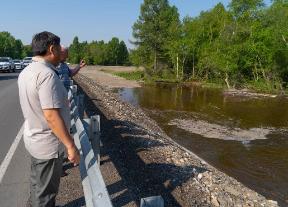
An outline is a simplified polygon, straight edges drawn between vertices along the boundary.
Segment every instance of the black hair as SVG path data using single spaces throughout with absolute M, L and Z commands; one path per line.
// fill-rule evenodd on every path
M 54 34 L 46 31 L 39 33 L 35 35 L 34 36 L 32 42 L 32 49 L 34 56 L 43 56 L 47 53 L 48 49 L 51 45 L 60 45 L 60 38 Z

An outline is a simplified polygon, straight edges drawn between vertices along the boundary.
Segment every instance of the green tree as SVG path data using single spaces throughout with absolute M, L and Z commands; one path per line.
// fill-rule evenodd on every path
M 81 45 L 80 45 L 78 37 L 76 37 L 78 36 L 74 37 L 73 42 L 70 46 L 69 49 L 69 61 L 74 64 L 79 63 L 79 62 L 81 58 L 80 53 L 81 53 L 80 48 L 81 50 Z
M 119 39 L 115 37 L 113 37 L 108 43 L 107 47 L 107 51 L 108 63 L 110 65 L 118 65 L 119 58 L 118 58 L 120 53 L 120 49 L 119 44 L 120 46 Z
M 120 65 L 127 64 L 129 60 L 129 54 L 128 50 L 124 41 L 119 41 L 119 39 L 115 37 L 113 38 L 107 43 L 103 41 L 93 41 L 89 43 L 86 41 L 80 43 L 78 37 L 75 37 L 72 43 L 69 48 L 69 60 L 71 63 L 78 64 L 80 59 L 84 59 L 88 64 L 105 65 Z
M 227 11 L 221 2 L 209 11 L 203 11 L 197 18 L 185 17 L 183 22 L 179 22 L 179 16 L 176 8 L 170 6 L 168 0 L 145 0 L 141 7 L 139 18 L 133 27 L 133 35 L 135 39 L 136 50 L 131 51 L 130 58 L 132 63 L 145 66 L 147 69 L 154 67 L 154 75 L 160 67 L 164 63 L 166 67 L 175 73 L 176 77 L 181 79 L 190 78 L 208 81 L 218 81 L 226 84 L 228 88 L 233 87 L 241 87 L 251 83 L 256 85 L 260 82 L 270 87 L 277 87 L 281 81 L 284 85 L 288 85 L 288 0 L 274 0 L 272 6 L 266 7 L 263 0 L 232 0 Z
M 232 0 L 230 4 L 229 3 L 229 7 L 231 10 L 233 15 L 236 19 L 240 19 L 239 18 L 245 21 L 251 19 L 252 17 L 252 19 L 256 17 L 259 9 L 263 8 L 264 4 L 263 0 Z
M 33 56 L 32 47 L 31 45 L 25 45 L 24 44 L 22 53 L 21 57 L 23 58 L 28 57 L 32 57 Z
M 272 71 L 273 79 L 279 79 L 284 82 L 284 85 L 287 86 L 288 82 L 288 0 L 274 0 L 272 5 L 265 14 L 263 24 L 267 27 L 266 30 L 270 33 L 269 44 L 265 43 L 269 46 L 270 52 L 272 55 L 272 67 L 271 65 Z
M 128 64 L 129 62 L 129 53 L 126 45 L 124 41 L 121 41 L 119 45 L 118 63 L 118 64 L 123 65 Z
M 22 58 L 22 54 L 23 54 L 24 47 L 21 40 L 18 39 L 16 40 L 15 41 L 13 58 Z
M 106 61 L 107 63 L 106 49 L 107 51 L 106 44 L 103 42 L 105 41 L 92 41 L 89 46 L 90 46 L 90 53 L 93 60 L 93 64 L 98 65 L 105 65 Z
M 167 64 L 167 58 L 166 44 L 169 40 L 174 34 L 171 32 L 175 31 L 170 27 L 175 27 L 179 21 L 179 15 L 176 6 L 170 6 L 168 0 L 144 0 L 144 2 L 141 6 L 140 16 L 136 22 L 133 26 L 133 36 L 136 40 L 134 43 L 139 50 L 139 55 L 144 58 L 142 63 L 147 67 L 150 68 L 153 66 L 154 72 L 157 72 L 158 66 L 160 61 Z
M 21 56 L 23 49 L 23 45 L 21 41 L 22 40 L 17 40 L 8 32 L 0 32 L 0 56 L 5 56 L 13 58 L 21 58 Z

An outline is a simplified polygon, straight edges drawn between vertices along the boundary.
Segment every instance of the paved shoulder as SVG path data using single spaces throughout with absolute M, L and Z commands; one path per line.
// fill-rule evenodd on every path
M 22 138 L 13 157 L 11 161 L 0 185 L 0 197 L 1 207 L 23 207 L 27 201 L 30 195 L 30 183 L 29 179 L 30 175 L 30 157 L 25 148 L 23 140 Z
M 8 74 L 4 73 L 0 73 L 0 129 L 1 133 L 0 138 L 0 163 L 2 163 L 20 128 L 23 123 L 23 117 L 20 106 L 18 92 L 17 81 L 18 73 Z

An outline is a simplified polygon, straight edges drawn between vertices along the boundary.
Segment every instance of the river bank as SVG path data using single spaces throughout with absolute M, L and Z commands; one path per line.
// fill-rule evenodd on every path
M 98 79 L 95 75 L 93 71 L 97 71 L 101 74 L 108 74 L 115 77 L 122 77 L 116 82 L 120 82 L 118 89 L 122 85 L 121 81 L 126 82 L 125 80 L 128 80 L 127 87 L 140 87 L 141 84 L 149 85 L 166 84 L 177 84 L 180 86 L 184 86 L 188 87 L 195 86 L 200 86 L 205 88 L 209 88 L 222 89 L 224 96 L 236 96 L 250 98 L 261 98 L 265 97 L 272 98 L 287 96 L 286 95 L 288 91 L 280 88 L 273 88 L 271 85 L 269 86 L 262 82 L 256 83 L 250 82 L 240 89 L 234 88 L 227 89 L 227 86 L 224 84 L 202 81 L 191 81 L 189 80 L 185 81 L 181 81 L 173 78 L 169 79 L 155 78 L 151 77 L 149 78 L 145 77 L 144 67 L 124 66 L 87 66 L 81 73 L 91 77 L 96 80 Z M 106 87 L 115 88 L 118 86 L 112 83 Z M 99 79 L 104 85 L 106 80 L 99 78 Z
M 216 82 L 198 81 L 197 80 L 193 81 L 189 80 L 183 81 L 173 78 L 167 79 L 159 78 L 155 77 L 145 78 L 144 68 L 140 67 L 141 68 L 133 67 L 122 67 L 120 66 L 116 67 L 112 67 L 112 69 L 108 66 L 104 66 L 100 71 L 108 73 L 130 80 L 136 81 L 150 85 L 154 85 L 159 83 L 164 84 L 162 83 L 171 84 L 178 84 L 181 86 L 185 86 L 189 87 L 194 86 L 198 86 L 210 88 L 215 88 L 222 89 L 224 94 L 228 96 L 236 96 L 256 98 L 269 97 L 274 98 L 280 96 L 285 96 L 288 91 L 283 89 L 277 84 L 273 86 L 270 84 L 268 85 L 261 81 L 257 82 L 251 82 L 246 84 L 238 89 L 234 87 L 227 89 L 227 86 L 223 83 L 221 84 Z
M 120 100 L 118 96 L 113 92 L 113 87 L 109 87 L 109 81 L 105 80 L 105 85 L 101 85 L 101 80 L 93 81 L 91 77 L 88 77 L 84 75 L 77 75 L 76 80 L 87 94 L 89 104 L 92 113 L 97 111 L 103 114 L 104 118 L 104 147 L 105 155 L 102 155 L 102 160 L 105 164 L 109 163 L 114 169 L 102 167 L 106 183 L 110 183 L 110 186 L 115 186 L 115 182 L 122 181 L 128 189 L 122 189 L 130 198 L 130 202 L 126 202 L 127 206 L 133 206 L 139 202 L 140 198 L 159 194 L 163 196 L 167 206 L 277 206 L 276 202 L 267 200 L 262 196 L 249 189 L 234 179 L 219 171 L 191 152 L 180 146 L 168 137 L 159 126 L 140 109 Z M 121 193 L 113 191 L 111 198 L 116 202 L 121 202 L 116 199 Z M 116 80 L 109 76 L 109 80 L 115 84 Z M 116 180 L 114 175 L 119 175 Z

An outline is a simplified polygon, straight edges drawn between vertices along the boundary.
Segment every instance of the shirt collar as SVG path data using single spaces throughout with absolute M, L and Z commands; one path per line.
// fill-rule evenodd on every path
M 39 62 L 44 64 L 55 71 L 56 71 L 56 67 L 52 64 L 47 61 L 43 58 L 39 56 L 34 56 L 33 58 L 32 56 L 32 61 L 35 62 Z

